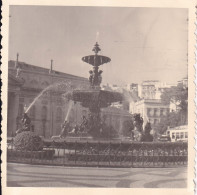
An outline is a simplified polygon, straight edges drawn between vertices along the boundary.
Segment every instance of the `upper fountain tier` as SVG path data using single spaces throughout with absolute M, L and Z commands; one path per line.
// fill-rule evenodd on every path
M 114 102 L 121 102 L 123 98 L 121 93 L 116 92 L 103 90 L 102 91 L 100 86 L 102 79 L 102 70 L 99 70 L 99 66 L 103 64 L 111 61 L 111 59 L 105 56 L 101 56 L 97 53 L 102 50 L 99 47 L 98 43 L 96 43 L 93 49 L 95 53 L 95 55 L 86 56 L 82 58 L 83 61 L 92 65 L 94 69 L 89 71 L 90 75 L 89 77 L 90 87 L 89 89 L 74 90 L 72 93 L 67 95 L 69 99 L 71 99 L 76 102 L 81 102 L 81 106 L 89 108 L 92 112 L 99 112 L 100 108 L 108 107 L 109 106 Z
M 95 53 L 95 55 L 84 56 L 82 59 L 83 61 L 92 65 L 93 66 L 99 66 L 105 63 L 107 63 L 111 61 L 112 60 L 108 57 L 100 55 L 98 55 L 98 52 L 102 50 L 100 49 L 98 44 L 97 41 L 92 51 L 96 52 Z

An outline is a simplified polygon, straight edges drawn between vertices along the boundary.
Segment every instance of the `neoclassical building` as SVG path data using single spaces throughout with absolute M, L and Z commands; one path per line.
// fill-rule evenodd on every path
M 15 132 L 20 126 L 20 121 L 23 113 L 31 104 L 35 99 L 43 90 L 52 85 L 55 87 L 50 88 L 39 97 L 31 107 L 28 112 L 35 130 L 41 135 L 45 137 L 49 137 L 53 135 L 59 134 L 61 127 L 61 123 L 63 122 L 67 112 L 69 104 L 67 100 L 63 97 L 63 93 L 66 93 L 67 88 L 67 84 L 72 86 L 68 89 L 75 88 L 80 85 L 88 85 L 88 80 L 84 78 L 52 70 L 52 68 L 50 69 L 43 68 L 16 61 L 9 61 L 8 66 L 8 122 L 7 126 L 8 128 L 8 136 L 13 136 Z M 73 123 L 80 120 L 78 115 L 83 111 L 80 106 L 76 103 L 72 108 L 69 114 L 69 118 Z M 73 114 L 76 112 L 78 114 Z
M 81 116 L 87 114 L 88 110 L 84 108 L 78 103 L 70 103 L 63 95 L 68 91 L 80 87 L 89 86 L 89 82 L 88 79 L 76 76 L 53 70 L 51 63 L 51 68 L 49 69 L 27 64 L 23 62 L 16 61 L 8 61 L 8 99 L 7 136 L 14 136 L 17 129 L 20 128 L 22 115 L 27 108 L 29 117 L 30 116 L 35 132 L 42 136 L 46 137 L 50 137 L 54 135 L 59 135 L 61 130 L 61 125 L 67 116 L 70 122 L 74 124 L 81 124 Z M 108 124 L 111 124 L 119 132 L 120 120 L 117 118 L 121 118 L 121 121 L 127 120 L 130 116 L 128 112 L 124 110 L 120 111 L 111 107 L 102 111 L 102 115 L 107 118 Z M 68 109 L 70 111 L 68 114 Z

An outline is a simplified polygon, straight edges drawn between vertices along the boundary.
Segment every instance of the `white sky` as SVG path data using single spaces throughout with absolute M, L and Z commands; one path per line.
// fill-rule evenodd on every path
M 10 23 L 9 60 L 15 60 L 17 51 L 19 54 L 19 60 L 30 64 L 48 68 L 50 67 L 50 60 L 54 59 L 54 69 L 60 71 L 80 76 L 87 77 L 89 76 L 90 65 L 81 61 L 82 56 L 93 54 L 92 49 L 96 41 L 96 35 L 99 31 L 98 41 L 102 50 L 101 54 L 110 57 L 112 61 L 108 64 L 104 64 L 101 68 L 103 71 L 103 83 L 123 84 L 135 82 L 141 83 L 144 80 L 159 80 L 170 83 L 175 83 L 187 75 L 187 9 L 159 8 L 117 8 L 95 7 L 64 7 L 42 6 L 10 6 Z

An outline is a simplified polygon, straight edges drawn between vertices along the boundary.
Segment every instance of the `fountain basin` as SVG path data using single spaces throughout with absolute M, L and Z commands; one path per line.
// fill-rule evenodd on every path
M 89 108 L 94 104 L 96 104 L 100 107 L 98 108 L 103 108 L 107 107 L 111 105 L 111 103 L 116 102 L 120 102 L 124 99 L 123 98 L 122 94 L 121 94 L 117 92 L 113 92 L 104 90 L 96 89 L 89 89 L 87 90 L 74 90 L 71 95 L 71 99 L 75 102 L 81 102 L 81 105 L 84 107 Z

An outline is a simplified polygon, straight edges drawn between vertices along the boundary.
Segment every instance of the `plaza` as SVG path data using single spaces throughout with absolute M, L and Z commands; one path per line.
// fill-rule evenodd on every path
M 121 188 L 187 188 L 187 166 L 181 166 L 170 168 L 108 168 L 86 167 L 67 167 L 45 166 L 23 164 L 13 163 L 8 163 L 7 168 L 7 186 L 10 187 L 76 187 L 103 188 L 114 188 L 112 187 Z

